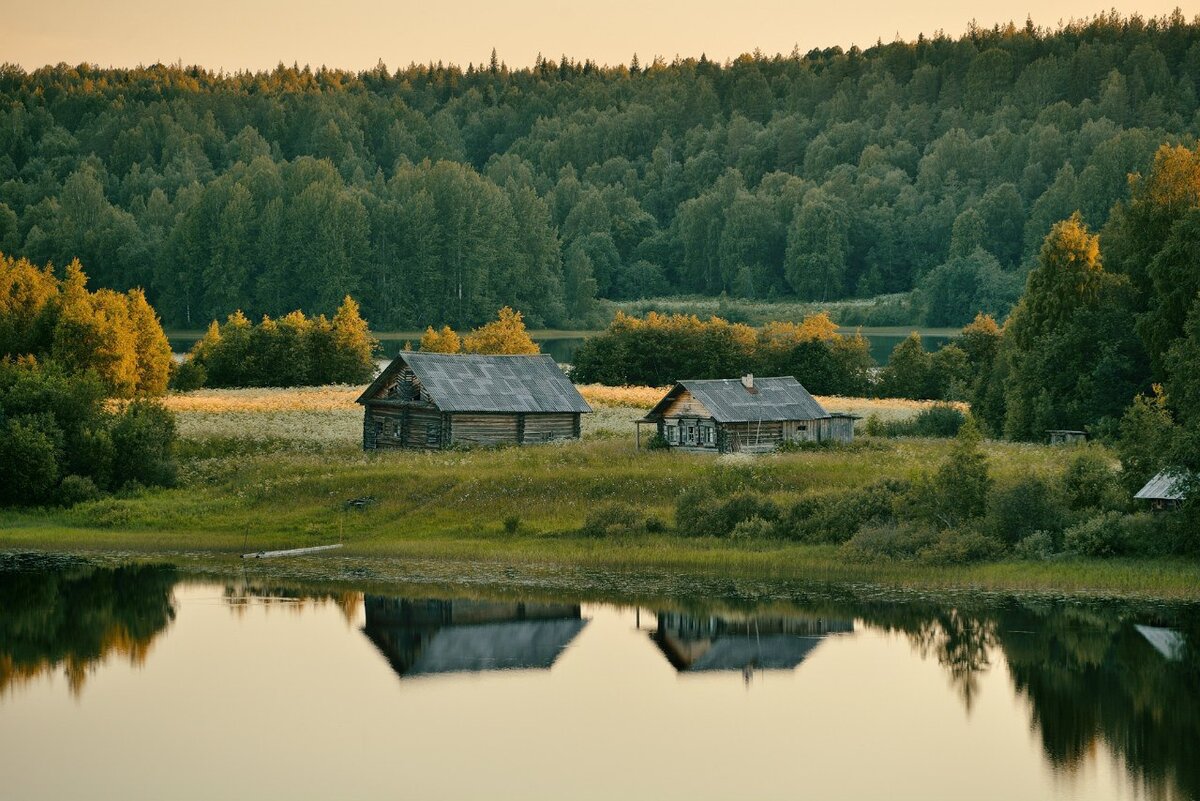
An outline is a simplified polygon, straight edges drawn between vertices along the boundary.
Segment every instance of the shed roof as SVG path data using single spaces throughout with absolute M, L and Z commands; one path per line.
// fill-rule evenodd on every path
M 1150 479 L 1143 488 L 1136 493 L 1135 498 L 1146 500 L 1171 500 L 1176 501 L 1183 500 L 1184 496 L 1183 478 L 1180 474 L 1167 470 L 1160 472 Z
M 363 404 L 375 398 L 405 365 L 409 367 L 431 399 L 444 412 L 590 413 L 591 408 L 549 354 L 525 355 L 488 355 L 405 352 L 395 358 L 356 401 Z
M 754 378 L 752 389 L 744 386 L 741 379 L 689 380 L 679 381 L 665 397 L 647 414 L 646 419 L 658 419 L 662 409 L 681 389 L 685 389 L 705 407 L 715 420 L 722 423 L 819 419 L 831 416 L 793 376 Z

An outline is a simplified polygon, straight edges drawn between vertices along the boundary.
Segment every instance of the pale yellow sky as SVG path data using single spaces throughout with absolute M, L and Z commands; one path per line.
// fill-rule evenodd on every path
M 17 63 L 28 69 L 59 62 L 125 66 L 175 61 L 226 70 L 269 68 L 280 62 L 364 69 L 382 60 L 390 67 L 440 60 L 463 65 L 486 60 L 493 46 L 511 67 L 531 65 L 538 52 L 556 59 L 563 53 L 608 64 L 626 63 L 635 51 L 645 64 L 657 53 L 667 58 L 704 54 L 719 61 L 758 48 L 769 54 L 836 45 L 869 44 L 944 30 L 953 36 L 963 32 L 972 18 L 985 25 L 1013 20 L 1021 24 L 1029 14 L 1038 25 L 1054 26 L 1061 20 L 1086 17 L 1106 8 L 1149 16 L 1166 14 L 1178 5 L 1190 20 L 1200 12 L 1200 0 L 1182 4 L 1174 0 L 1052 0 L 984 0 L 970 4 L 948 0 L 918 0 L 903 4 L 888 0 L 863 0 L 840 4 L 807 0 L 695 0 L 660 2 L 617 0 L 586 4 L 537 0 L 459 0 L 455 2 L 396 0 L 215 0 L 181 3 L 146 0 L 0 0 L 0 62 Z

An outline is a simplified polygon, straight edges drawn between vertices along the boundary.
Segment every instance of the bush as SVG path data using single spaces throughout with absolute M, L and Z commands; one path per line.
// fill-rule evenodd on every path
M 1013 551 L 1015 556 L 1021 559 L 1031 561 L 1043 561 L 1051 557 L 1055 552 L 1054 538 L 1048 531 L 1036 531 L 1019 540 L 1014 546 Z
M 207 379 L 207 372 L 202 364 L 191 358 L 187 358 L 181 363 L 174 363 L 171 372 L 169 385 L 170 389 L 182 392 L 197 390 L 204 387 Z
M 656 433 L 648 438 L 645 445 L 646 449 L 651 451 L 660 450 L 668 450 L 670 446 L 665 438 L 660 434 Z
M 26 415 L 5 421 L 0 433 L 0 503 L 7 505 L 37 504 L 50 501 L 59 479 L 62 450 L 63 432 L 57 426 L 52 416 L 46 413 Z
M 937 541 L 937 537 L 930 529 L 904 524 L 889 523 L 881 526 L 872 526 L 861 529 L 843 545 L 843 551 L 849 559 L 857 561 L 907 560 L 915 558 L 922 550 L 933 545 Z
M 1096 448 L 1086 447 L 1073 457 L 1062 477 L 1062 485 L 1067 505 L 1073 510 L 1097 509 L 1110 510 L 1123 508 L 1128 501 L 1120 485 L 1119 476 L 1105 457 Z
M 919 558 L 923 561 L 935 564 L 966 564 L 994 559 L 1003 553 L 1004 547 L 1002 543 L 976 530 L 942 530 L 935 542 L 918 552 Z
M 755 515 L 737 523 L 730 533 L 730 538 L 737 540 L 763 540 L 772 538 L 775 534 L 775 524 L 759 516 Z
M 631 507 L 621 504 L 609 504 L 593 510 L 588 513 L 579 531 L 581 535 L 594 538 L 607 538 L 629 536 L 646 532 L 646 525 L 639 513 Z
M 114 453 L 114 473 L 121 485 L 132 480 L 147 486 L 172 486 L 175 482 L 177 470 L 171 453 L 176 434 L 174 416 L 159 403 L 148 401 L 133 401 L 118 417 L 111 431 Z
M 90 478 L 76 475 L 68 475 L 62 481 L 58 489 L 57 498 L 58 502 L 64 506 L 71 507 L 77 504 L 97 500 L 100 496 L 100 492 L 95 483 Z
M 519 530 L 521 522 L 520 516 L 511 515 L 504 518 L 502 522 L 503 529 L 506 534 L 513 535 Z
M 867 435 L 889 437 L 927 437 L 948 438 L 957 436 L 967 417 L 957 406 L 946 403 L 935 403 L 921 411 L 916 415 L 905 420 L 883 421 L 873 414 L 867 419 L 866 430 Z
M 1127 551 L 1126 534 L 1121 514 L 1113 511 L 1108 511 L 1095 516 L 1067 529 L 1064 533 L 1064 550 L 1082 555 L 1094 557 L 1108 557 L 1121 555 Z
M 1037 531 L 1050 532 L 1061 532 L 1066 511 L 1053 486 L 1041 477 L 1031 475 L 1018 480 L 1015 484 L 993 489 L 988 498 L 988 508 L 982 529 L 998 541 L 1013 545 Z
M 776 521 L 779 517 L 779 509 L 772 501 L 754 493 L 739 492 L 722 499 L 711 497 L 711 488 L 694 488 L 681 495 L 677 504 L 676 519 L 676 531 L 685 536 L 708 536 L 721 537 L 730 535 L 739 523 L 757 517 L 767 521 Z
M 848 492 L 816 497 L 802 498 L 795 502 L 779 520 L 778 529 L 782 536 L 802 541 L 840 543 L 850 539 L 862 526 L 884 524 L 894 521 L 897 501 L 911 489 L 909 482 L 892 479 L 885 479 Z

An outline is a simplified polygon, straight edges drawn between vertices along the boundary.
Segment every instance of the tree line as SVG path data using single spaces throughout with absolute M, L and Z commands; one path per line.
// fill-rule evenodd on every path
M 230 74 L 183 66 L 0 68 L 0 250 L 59 265 L 81 258 L 99 285 L 121 291 L 140 286 L 170 326 L 194 327 L 241 309 L 252 319 L 289 313 L 329 314 L 350 293 L 378 328 L 480 325 L 504 304 L 522 310 L 532 327 L 603 323 L 604 301 L 685 292 L 748 298 L 795 297 L 815 301 L 917 290 L 924 322 L 964 325 L 980 310 L 1004 317 L 1052 224 L 1078 210 L 1087 226 L 1104 227 L 1114 203 L 1128 199 L 1127 173 L 1145 170 L 1157 146 L 1197 136 L 1200 26 L 1177 13 L 1154 20 L 1108 14 L 1050 29 L 1012 24 L 858 48 L 746 56 L 721 64 L 703 57 L 606 67 L 562 56 L 514 71 L 498 60 L 478 65 L 418 65 L 353 72 L 295 66 Z

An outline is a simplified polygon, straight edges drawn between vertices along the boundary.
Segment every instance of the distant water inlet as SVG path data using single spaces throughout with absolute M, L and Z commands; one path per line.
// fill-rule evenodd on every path
M 189 579 L 166 567 L 100 567 L 76 560 L 0 557 L 0 765 L 6 799 L 396 798 L 586 799 L 871 798 L 922 799 L 1184 799 L 1200 797 L 1199 609 L 1005 598 L 947 601 L 808 592 L 761 607 L 743 600 L 697 597 L 646 607 L 613 605 L 570 596 L 522 599 L 510 589 L 475 586 L 470 597 L 283 584 L 248 577 Z

